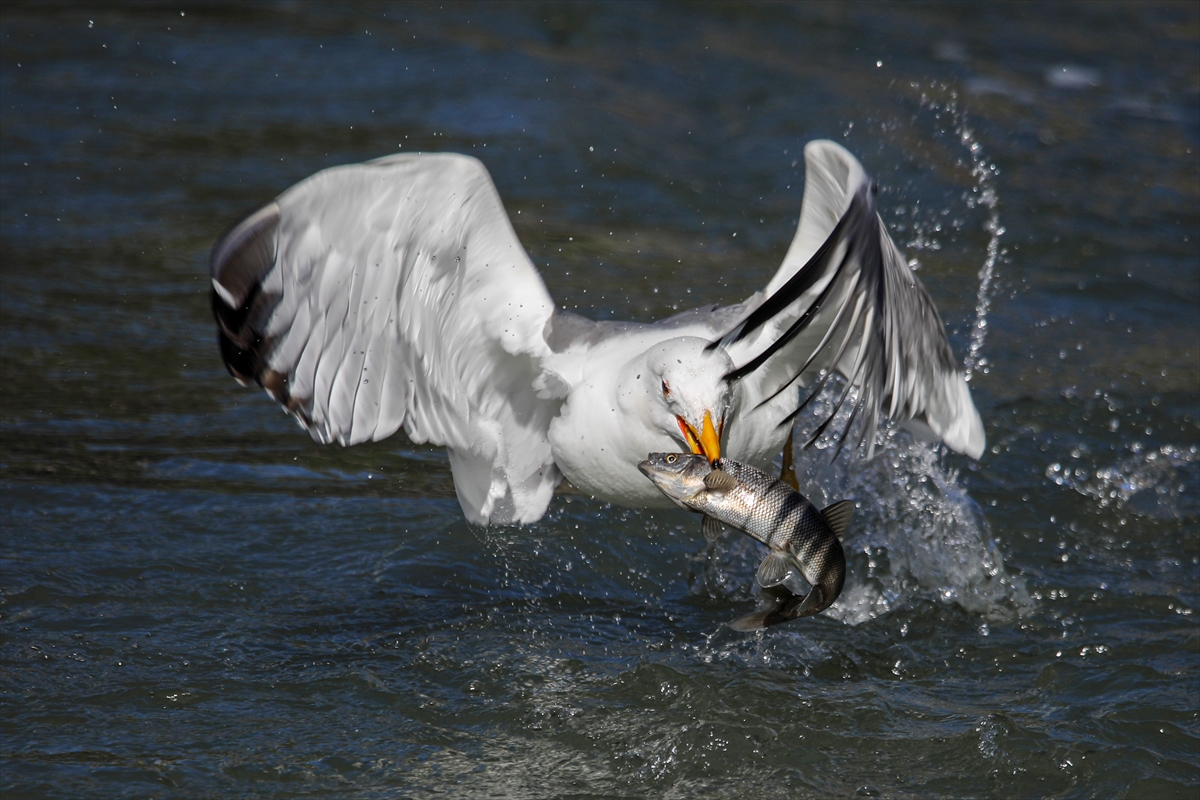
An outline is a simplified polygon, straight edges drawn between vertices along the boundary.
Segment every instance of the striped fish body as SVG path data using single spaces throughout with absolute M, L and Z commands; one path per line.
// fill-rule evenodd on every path
M 751 630 L 824 611 L 840 596 L 845 580 L 845 555 L 838 537 L 846 529 L 855 509 L 851 501 L 842 501 L 820 511 L 792 487 L 748 465 L 728 459 L 719 459 L 708 469 L 703 457 L 684 454 L 652 454 L 638 467 L 670 498 L 683 507 L 702 513 L 726 525 L 741 530 L 768 547 L 770 551 L 758 570 L 758 583 L 779 600 L 773 608 L 736 620 L 731 626 L 741 630 Z M 783 585 L 795 570 L 813 587 L 806 596 L 797 596 Z
M 758 571 L 758 582 L 765 589 L 782 586 L 793 568 L 813 587 L 803 602 L 792 604 L 789 598 L 782 601 L 780 611 L 791 605 L 795 617 L 814 615 L 828 608 L 842 592 L 845 578 L 845 555 L 837 534 L 847 526 L 854 507 L 850 501 L 841 501 L 822 512 L 790 486 L 750 466 L 728 459 L 719 459 L 713 469 L 732 477 L 732 487 L 720 491 L 721 480 L 708 479 L 708 490 L 694 498 L 688 505 L 748 534 L 768 547 L 770 552 Z

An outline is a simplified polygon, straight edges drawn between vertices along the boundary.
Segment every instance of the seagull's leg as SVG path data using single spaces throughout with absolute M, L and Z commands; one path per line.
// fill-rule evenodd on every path
M 784 447 L 780 479 L 794 489 L 799 490 L 798 481 L 795 472 L 793 459 L 794 439 L 794 434 L 795 428 L 793 424 Z

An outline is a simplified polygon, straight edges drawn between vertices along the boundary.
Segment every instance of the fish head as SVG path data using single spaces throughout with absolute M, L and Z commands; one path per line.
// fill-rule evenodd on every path
M 711 470 L 707 457 L 703 454 L 683 453 L 650 453 L 647 458 L 638 464 L 638 469 L 649 478 L 662 493 L 680 507 L 688 509 L 686 502 L 707 489 L 704 478 Z

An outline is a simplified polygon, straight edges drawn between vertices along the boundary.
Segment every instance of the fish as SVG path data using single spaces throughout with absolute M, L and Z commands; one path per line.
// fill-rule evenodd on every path
M 757 571 L 757 582 L 775 602 L 772 607 L 740 618 L 728 624 L 737 631 L 756 630 L 793 619 L 814 615 L 828 608 L 842 592 L 845 579 L 845 556 L 839 537 L 846 531 L 856 509 L 852 500 L 843 500 L 820 510 L 789 485 L 757 469 L 725 457 L 711 462 L 702 454 L 651 453 L 637 467 L 677 506 L 706 515 L 702 527 L 710 540 L 725 524 L 747 534 L 770 549 Z M 785 582 L 797 571 L 812 588 L 801 597 L 788 589 Z

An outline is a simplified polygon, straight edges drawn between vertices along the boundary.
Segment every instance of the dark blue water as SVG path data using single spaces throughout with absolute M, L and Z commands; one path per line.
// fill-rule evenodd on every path
M 527 797 L 1196 797 L 1200 790 L 1200 19 L 1194 4 L 965 5 L 756 5 L 574 4 L 349 6 L 267 3 L 244 6 L 19 6 L 0 13 L 0 784 L 4 797 L 470 796 Z M 822 442 L 799 458 L 802 481 L 813 500 L 855 499 L 846 592 L 828 613 L 747 637 L 722 625 L 751 608 L 755 551 L 732 537 L 707 551 L 696 520 L 680 511 L 630 511 L 563 493 L 542 522 L 521 529 L 474 529 L 462 521 L 444 453 L 397 438 L 350 449 L 316 446 L 260 393 L 238 388 L 220 365 L 208 303 L 209 247 L 243 213 L 325 166 L 407 151 L 462 151 L 483 159 L 555 300 L 594 317 L 649 319 L 702 303 L 739 300 L 766 283 L 792 239 L 803 190 L 803 144 L 821 136 L 844 142 L 880 182 L 881 213 L 938 303 L 986 424 L 990 448 L 978 464 L 887 433 L 879 458 L 830 464 Z

